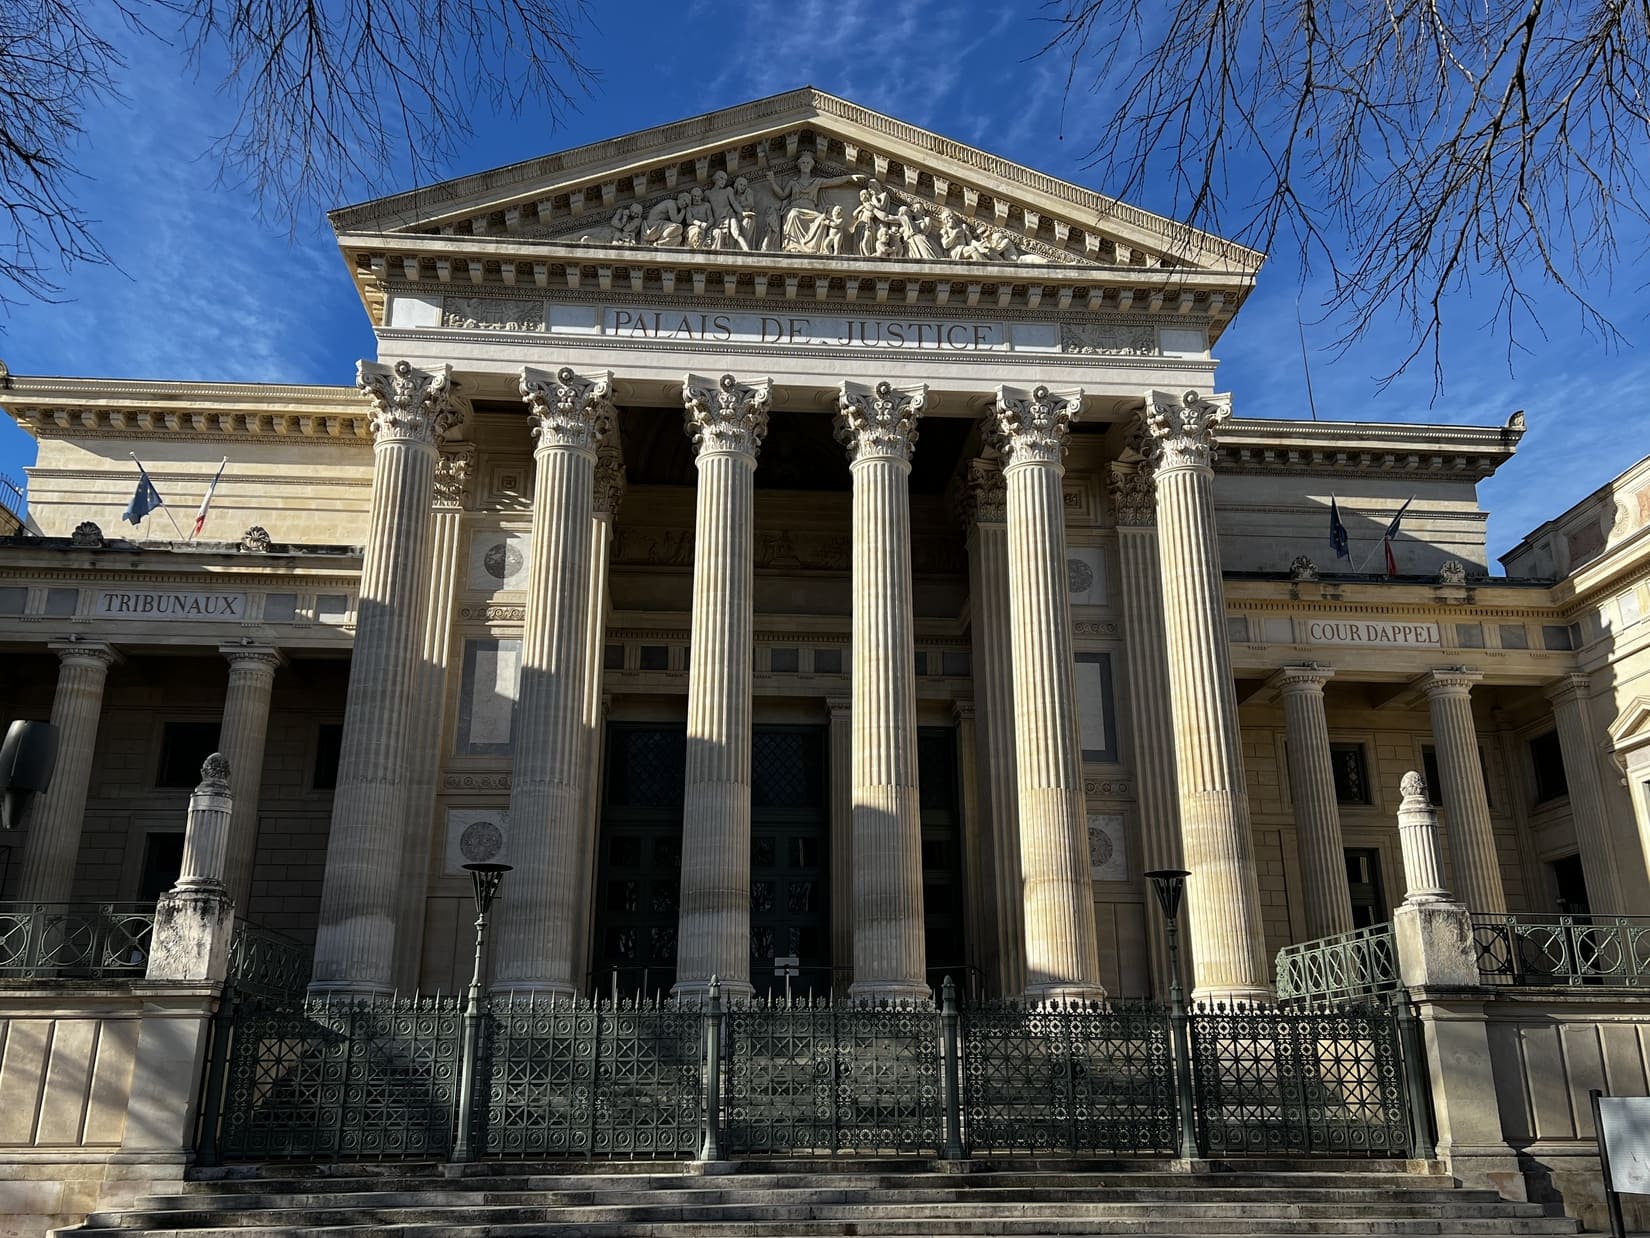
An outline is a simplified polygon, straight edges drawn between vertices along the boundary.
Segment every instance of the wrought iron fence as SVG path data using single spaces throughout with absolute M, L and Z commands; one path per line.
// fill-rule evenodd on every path
M 243 994 L 276 999 L 301 997 L 310 978 L 312 953 L 310 947 L 281 933 L 243 922 L 237 926 L 232 939 L 228 982 Z
M 978 1152 L 1171 1152 L 1175 1150 L 1177 1107 L 1170 1023 L 1161 1005 L 1068 1003 L 1040 1006 L 998 1003 L 964 1007 L 962 1023 L 962 1117 L 965 1142 Z
M 1473 925 L 1480 975 L 1485 984 L 1542 987 L 1593 985 L 1642 986 L 1650 982 L 1650 917 L 1569 915 L 1558 916 L 1494 915 L 1474 914 Z
M 155 917 L 154 903 L 0 902 L 0 979 L 104 981 L 140 977 L 145 973 Z
M 854 1005 L 815 1001 L 772 1001 L 732 1006 L 727 1013 L 723 1043 L 721 1126 L 724 1149 L 734 1155 L 859 1152 L 938 1152 L 943 1138 L 940 1086 L 941 1064 L 938 1013 L 929 1003 Z
M 1398 1019 L 1384 1008 L 1295 1009 L 1240 1005 L 1196 1008 L 1191 1016 L 1192 1069 L 1199 1142 L 1205 1155 L 1263 1154 L 1276 1155 L 1310 1154 L 1408 1156 L 1415 1141 Z
M 1425 1142 L 1400 1009 L 1294 1009 L 1270 1006 L 1201 1009 L 1190 1015 L 1190 1052 L 1175 1054 L 1175 1011 L 1150 1004 L 956 1004 L 948 986 L 946 1003 L 864 1005 L 800 1000 L 698 1005 L 662 1001 L 510 1000 L 486 1003 L 471 1143 L 489 1157 L 528 1159 L 734 1156 L 900 1153 L 952 1157 L 998 1153 L 1174 1153 L 1179 1146 L 1180 1094 L 1189 1095 L 1203 1154 L 1405 1155 Z M 457 997 L 284 1005 L 243 996 L 225 1015 L 222 1083 L 208 1088 L 200 1159 L 362 1159 L 447 1156 L 454 1144 L 463 1006 Z
M 1275 958 L 1279 1002 L 1317 1004 L 1363 1003 L 1401 988 L 1392 924 L 1384 923 L 1282 948 Z

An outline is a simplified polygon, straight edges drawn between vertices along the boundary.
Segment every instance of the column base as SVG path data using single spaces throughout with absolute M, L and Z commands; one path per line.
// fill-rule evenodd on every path
M 688 980 L 678 982 L 671 988 L 671 998 L 682 1003 L 704 1003 L 710 996 L 710 980 Z M 720 996 L 726 1002 L 746 1002 L 754 998 L 755 992 L 753 985 L 747 980 L 718 978 Z
M 1231 1006 L 1239 1003 L 1248 1004 L 1270 1004 L 1276 1000 L 1275 990 L 1269 986 L 1211 986 L 1193 989 L 1192 1002 L 1200 1004 L 1220 1004 Z
M 857 1004 L 871 1004 L 885 1002 L 933 1002 L 933 992 L 925 982 L 886 980 L 871 981 L 855 981 L 849 986 L 848 995 L 850 1001 Z
M 336 981 L 311 981 L 306 990 L 306 996 L 310 998 L 352 1001 L 396 997 L 398 990 L 390 986 L 340 980 Z
M 497 981 L 487 989 L 489 998 L 506 1000 L 517 999 L 527 1000 L 532 999 L 571 1000 L 578 995 L 573 985 L 562 982 L 512 981 Z
M 1028 1003 L 1104 1002 L 1107 998 L 1107 992 L 1102 986 L 1094 985 L 1049 984 L 1028 986 L 1024 994 L 1024 1000 Z

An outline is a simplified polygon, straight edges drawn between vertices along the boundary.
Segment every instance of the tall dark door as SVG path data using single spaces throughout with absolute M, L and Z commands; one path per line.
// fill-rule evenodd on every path
M 953 728 L 925 727 L 918 731 L 918 765 L 921 820 L 925 941 L 930 983 L 937 989 L 950 974 L 963 994 L 972 991 L 966 972 L 967 944 L 965 937 L 965 891 L 956 733 Z
M 591 988 L 604 994 L 616 989 L 621 995 L 667 993 L 675 983 L 685 764 L 685 728 L 679 724 L 610 724 L 598 870 Z M 797 956 L 802 973 L 792 980 L 792 992 L 829 992 L 830 978 L 825 727 L 760 726 L 753 733 L 751 872 L 751 980 L 759 994 L 784 988 L 784 978 L 775 976 L 775 957 Z

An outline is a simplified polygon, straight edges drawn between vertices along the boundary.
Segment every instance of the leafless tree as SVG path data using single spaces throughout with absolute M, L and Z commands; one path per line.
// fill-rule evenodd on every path
M 1331 315 L 1344 347 L 1396 309 L 1412 327 L 1412 348 L 1387 380 L 1429 351 L 1438 381 L 1445 300 L 1462 287 L 1496 294 L 1493 327 L 1512 359 L 1520 334 L 1541 328 L 1533 309 L 1538 294 L 1557 287 L 1577 305 L 1590 329 L 1608 343 L 1619 338 L 1606 301 L 1611 276 L 1640 262 L 1650 210 L 1650 0 L 1053 0 L 1046 10 L 1058 25 L 1044 52 L 1066 58 L 1069 91 L 1092 88 L 1099 102 L 1082 113 L 1095 164 L 1113 179 L 1107 189 L 1122 198 L 1167 186 L 1178 218 L 1265 251 L 1287 242 L 1331 276 Z M 1633 237 L 1624 255 L 1617 234 Z
M 536 106 L 556 125 L 595 78 L 576 53 L 585 0 L 90 0 L 0 0 L 0 304 L 23 298 L 50 300 L 62 294 L 61 276 L 77 262 L 107 263 L 111 257 L 98 240 L 95 221 L 80 201 L 79 143 L 87 104 L 118 96 L 124 38 L 174 40 L 198 72 L 221 76 L 221 92 L 233 106 L 233 119 L 211 148 L 224 179 L 250 186 L 266 215 L 293 229 L 320 207 L 337 205 L 348 193 L 436 179 L 473 129 L 467 109 L 477 97 L 512 115 Z

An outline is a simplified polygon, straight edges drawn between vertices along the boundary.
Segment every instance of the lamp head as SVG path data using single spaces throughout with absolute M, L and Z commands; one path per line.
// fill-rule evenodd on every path
M 504 874 L 512 869 L 512 865 L 500 863 L 469 863 L 461 866 L 471 873 L 476 904 L 479 913 L 485 915 L 489 910 L 496 896 Z
M 1152 881 L 1155 894 L 1167 920 L 1174 921 L 1177 917 L 1180 904 L 1189 870 L 1173 869 L 1163 869 L 1146 872 L 1145 876 Z

